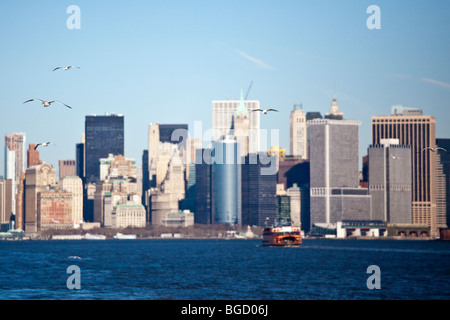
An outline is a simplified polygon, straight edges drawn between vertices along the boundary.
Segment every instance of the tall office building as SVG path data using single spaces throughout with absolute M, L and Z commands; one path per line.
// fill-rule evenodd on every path
M 148 138 L 148 168 L 150 183 L 150 187 L 156 187 L 160 185 L 166 173 L 167 165 L 175 149 L 181 150 L 185 161 L 187 156 L 187 144 L 188 124 L 162 124 L 156 123 L 149 125 Z M 158 176 L 158 171 L 159 173 L 159 179 Z
M 436 236 L 438 233 L 437 226 L 437 186 L 436 182 L 437 172 L 437 153 L 425 148 L 436 146 L 436 122 L 435 117 L 423 114 L 420 109 L 409 108 L 405 108 L 401 106 L 392 106 L 391 116 L 372 116 L 372 145 L 379 145 L 382 139 L 398 139 L 400 145 L 410 145 L 412 154 L 412 222 L 415 224 L 425 224 L 431 227 L 431 236 Z
M 369 163 L 368 174 L 368 185 L 372 201 L 371 220 L 379 220 L 389 222 L 395 224 L 412 224 L 411 203 L 411 147 L 407 145 L 399 145 L 399 139 L 381 139 L 381 144 L 369 146 L 368 153 L 368 159 Z
M 245 161 L 242 165 L 241 185 L 242 193 L 242 225 L 256 225 L 262 227 L 264 227 L 267 222 L 271 225 L 276 224 L 277 206 L 277 198 L 276 194 L 277 180 L 277 174 L 266 174 L 261 170 L 264 168 L 270 167 L 270 163 L 276 161 L 276 156 L 274 155 L 270 157 L 269 161 L 265 164 L 262 163 L 261 158 L 262 154 L 253 154 L 246 157 Z M 249 160 L 251 156 L 255 157 L 256 161 Z
M 212 214 L 215 223 L 221 223 L 233 225 L 236 224 L 242 224 L 241 189 L 241 170 L 239 148 L 239 144 L 230 136 L 225 136 L 225 139 L 213 142 L 214 158 L 212 165 L 211 172 L 212 182 L 211 186 L 212 206 Z
M 73 227 L 72 212 L 72 193 L 62 190 L 57 187 L 52 187 L 47 190 L 43 190 L 37 193 L 37 230 L 39 231 L 51 229 L 68 229 Z
M 203 149 L 197 149 L 196 153 L 195 174 L 196 172 L 195 181 L 195 211 L 194 217 L 195 223 L 204 224 L 210 224 L 214 223 L 214 219 L 212 215 L 211 179 L 211 162 L 212 164 L 211 154 L 212 150 L 208 148 Z
M 345 219 L 361 220 L 370 219 L 370 197 L 367 189 L 359 188 L 358 143 L 358 128 L 361 122 L 352 120 L 317 119 L 308 121 L 311 136 L 310 153 L 310 180 L 311 225 L 319 223 L 332 224 Z
M 260 112 L 252 112 L 252 110 L 260 108 L 260 102 L 256 100 L 245 100 L 241 90 L 240 100 L 218 100 L 212 101 L 212 125 L 213 127 L 212 140 L 217 141 L 230 133 L 230 128 L 232 128 L 233 120 L 234 116 L 236 115 L 240 105 L 245 107 L 248 112 L 249 132 L 249 138 L 248 149 L 249 153 L 257 153 L 260 149 Z
M 5 136 L 5 179 L 13 179 L 15 183 L 20 180 L 21 173 L 26 171 L 26 137 L 25 133 L 13 133 Z M 12 154 L 14 151 L 14 156 L 8 156 L 8 154 Z
M 306 116 L 303 110 L 301 105 L 294 105 L 294 109 L 291 111 L 290 120 L 289 132 L 290 144 L 290 155 L 298 157 L 302 159 L 307 159 L 308 155 L 307 135 L 307 131 Z
M 99 166 L 99 159 L 108 157 L 109 153 L 116 155 L 124 155 L 124 117 L 120 114 L 107 114 L 104 116 L 100 116 L 96 115 L 86 116 L 85 123 L 85 174 L 86 182 L 94 182 L 98 181 L 100 177 Z
M 56 171 L 50 164 L 42 163 L 42 164 L 28 168 L 26 171 L 25 186 L 25 209 L 24 222 L 25 232 L 28 234 L 33 234 L 39 231 L 38 228 L 38 193 L 56 185 Z
M 62 178 L 59 182 L 61 188 L 66 191 L 72 193 L 72 208 L 71 212 L 72 216 L 72 221 L 74 226 L 78 225 L 83 222 L 83 186 L 82 179 L 75 175 L 67 175 Z

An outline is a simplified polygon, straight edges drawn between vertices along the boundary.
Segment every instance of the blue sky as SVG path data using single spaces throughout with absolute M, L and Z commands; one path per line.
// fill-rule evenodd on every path
M 261 128 L 280 130 L 280 146 L 289 149 L 289 116 L 294 104 L 302 103 L 305 111 L 328 112 L 334 92 L 345 118 L 360 121 L 360 158 L 365 154 L 370 141 L 370 116 L 389 114 L 391 106 L 396 104 L 423 109 L 424 113 L 437 117 L 437 137 L 450 138 L 449 116 L 450 86 L 450 1 L 405 1 L 355 0 L 339 1 L 311 0 L 180 1 L 4 1 L 0 2 L 0 80 L 1 106 L 0 127 L 3 135 L 14 132 L 26 132 L 28 144 L 51 140 L 55 145 L 41 150 L 40 158 L 58 168 L 58 159 L 75 159 L 75 144 L 79 142 L 84 129 L 84 117 L 91 114 L 120 113 L 125 116 L 125 155 L 141 162 L 142 151 L 147 148 L 148 123 L 187 123 L 192 130 L 194 121 L 202 121 L 204 130 L 211 128 L 211 101 L 229 98 L 237 100 L 242 89 L 245 93 L 253 80 L 248 99 L 259 100 L 262 107 L 275 107 L 281 111 L 261 118 Z M 381 30 L 369 30 L 365 23 L 370 16 L 366 11 L 370 5 L 379 5 L 381 12 Z M 81 29 L 67 29 L 66 20 L 72 15 L 65 12 L 71 4 L 80 7 Z M 59 100 L 73 107 L 69 110 L 57 104 L 44 109 L 37 103 L 22 103 L 31 98 Z M 59 65 L 78 65 L 80 69 L 51 72 Z M 0 176 L 4 174 L 4 157 L 2 152 Z M 5 141 L 2 137 L 0 145 L 3 151 Z

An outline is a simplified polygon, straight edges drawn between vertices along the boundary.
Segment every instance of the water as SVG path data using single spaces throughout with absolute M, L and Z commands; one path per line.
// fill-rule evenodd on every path
M 38 300 L 43 299 L 73 300 L 84 299 L 195 300 L 278 300 L 332 299 L 359 300 L 368 299 L 441 300 L 450 298 L 450 242 L 377 240 L 373 241 L 349 240 L 305 239 L 300 247 L 263 247 L 260 240 L 162 240 L 158 240 L 52 241 L 0 241 L 0 299 Z M 71 275 L 66 272 L 69 265 L 76 265 L 80 268 L 81 289 L 68 290 L 66 282 Z M 367 289 L 367 280 L 371 275 L 366 272 L 369 265 L 377 265 L 381 272 L 380 279 L 381 289 Z M 80 256 L 81 260 L 69 259 L 69 256 Z

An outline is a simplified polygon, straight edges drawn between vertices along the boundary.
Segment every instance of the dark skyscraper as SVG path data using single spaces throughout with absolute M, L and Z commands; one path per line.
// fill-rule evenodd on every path
M 210 224 L 214 222 L 212 215 L 211 204 L 211 149 L 197 149 L 196 152 L 196 159 L 201 159 L 201 162 L 195 164 L 196 178 L 195 209 L 194 214 L 195 223 L 204 224 Z
M 261 160 L 261 154 L 257 154 L 256 161 L 251 161 L 249 156 L 245 157 L 245 162 L 242 166 L 242 225 L 256 225 L 264 227 L 267 221 L 270 225 L 275 223 L 277 212 L 277 199 L 276 194 L 277 174 L 263 174 L 261 169 L 264 168 L 270 167 L 270 163 L 277 161 L 274 155 L 267 164 L 263 164 Z
M 76 175 L 82 179 L 84 182 L 84 143 L 79 143 L 77 144 L 76 145 L 76 160 L 75 158 L 76 166 Z
M 124 119 L 123 115 L 110 114 L 112 115 L 98 116 L 96 115 L 86 116 L 85 125 L 85 174 L 86 182 L 96 182 L 99 178 L 99 158 L 107 158 L 109 154 L 118 155 L 124 155 Z

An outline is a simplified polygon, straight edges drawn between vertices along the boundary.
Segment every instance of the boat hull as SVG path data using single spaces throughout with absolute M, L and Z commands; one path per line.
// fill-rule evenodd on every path
M 267 228 L 263 231 L 263 235 L 262 244 L 265 246 L 296 246 L 301 245 L 302 241 L 300 228 L 294 227 L 282 227 L 280 228 Z

